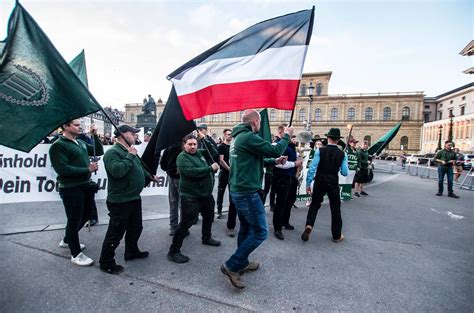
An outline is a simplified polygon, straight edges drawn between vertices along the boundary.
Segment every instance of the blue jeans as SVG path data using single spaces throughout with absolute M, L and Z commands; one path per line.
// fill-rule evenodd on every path
M 268 228 L 265 211 L 260 195 L 256 192 L 252 193 L 239 193 L 231 192 L 231 197 L 236 207 L 238 216 L 240 221 L 240 228 L 238 236 L 238 248 L 225 264 L 228 269 L 233 272 L 237 272 L 241 270 L 249 264 L 248 256 L 268 237 Z
M 448 190 L 448 194 L 453 194 L 453 169 L 454 168 L 450 167 L 439 166 L 438 169 L 438 191 L 439 193 L 443 193 L 444 186 L 443 184 L 445 174 L 447 177 Z

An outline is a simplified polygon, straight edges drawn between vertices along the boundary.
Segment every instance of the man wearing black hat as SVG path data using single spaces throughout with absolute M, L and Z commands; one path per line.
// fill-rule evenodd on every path
M 116 143 L 104 154 L 104 162 L 108 180 L 107 193 L 107 200 L 106 202 L 109 212 L 110 219 L 108 229 L 103 242 L 100 260 L 100 269 L 105 272 L 112 274 L 118 274 L 123 271 L 123 267 L 115 263 L 115 251 L 125 233 L 125 261 L 136 259 L 142 259 L 148 257 L 149 253 L 145 251 L 140 251 L 137 244 L 142 231 L 142 210 L 140 193 L 145 186 L 147 178 L 156 181 L 156 177 L 151 175 L 144 167 L 141 161 L 137 155 L 137 150 L 133 145 L 136 135 L 140 130 L 127 125 L 123 125 L 118 128 L 121 132 L 115 131 Z
M 304 241 L 308 241 L 316 219 L 317 213 L 320 208 L 325 194 L 327 194 L 329 199 L 331 212 L 331 229 L 333 240 L 337 242 L 341 241 L 345 238 L 341 232 L 342 226 L 342 221 L 340 209 L 341 204 L 339 188 L 339 182 L 338 171 L 344 176 L 349 174 L 347 155 L 338 148 L 337 143 L 341 137 L 339 128 L 331 128 L 329 133 L 325 134 L 328 139 L 328 145 L 324 148 L 316 150 L 312 162 L 308 171 L 307 180 L 307 193 L 311 195 L 311 183 L 314 178 L 314 192 L 312 196 L 312 201 L 307 216 L 306 226 L 301 238 Z

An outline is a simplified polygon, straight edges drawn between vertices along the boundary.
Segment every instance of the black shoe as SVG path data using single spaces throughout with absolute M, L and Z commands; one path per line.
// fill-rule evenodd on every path
M 195 225 L 198 223 L 199 219 L 197 216 L 193 221 L 192 224 Z
M 284 225 L 283 227 L 288 230 L 293 230 L 296 228 L 290 224 L 286 224 L 288 225 Z
M 312 227 L 308 225 L 309 226 L 306 226 L 304 231 L 301 236 L 301 239 L 306 242 L 307 241 L 309 240 L 310 235 L 312 231 Z
M 273 212 L 274 212 L 274 206 L 270 206 L 270 211 Z
M 204 245 L 215 246 L 220 246 L 221 244 L 221 242 L 212 238 L 206 240 L 202 240 L 202 244 Z
M 294 205 L 292 207 L 296 209 L 298 209 L 298 205 L 297 207 L 296 204 L 292 204 Z
M 222 217 L 222 213 L 218 213 L 217 215 L 217 219 L 221 219 Z
M 442 194 L 443 193 L 439 192 L 435 195 L 438 196 L 442 196 Z
M 124 258 L 126 262 L 127 261 L 135 259 L 143 259 L 148 257 L 149 256 L 149 252 L 145 251 L 139 251 L 139 252 L 132 254 L 125 254 Z
M 96 225 L 98 222 L 98 220 L 96 219 L 91 219 L 89 225 L 92 226 Z
M 124 267 L 120 265 L 114 264 L 113 265 L 107 266 L 100 266 L 100 270 L 106 273 L 111 274 L 119 274 L 123 272 L 124 271 Z
M 277 231 L 274 232 L 276 238 L 280 240 L 284 240 L 284 236 L 281 230 Z
M 354 195 L 354 197 L 360 198 L 362 196 L 357 192 L 355 192 Z
M 365 196 L 369 196 L 367 195 L 369 194 L 364 191 L 361 191 L 361 193 L 360 194 Z
M 167 257 L 170 261 L 181 264 L 183 263 L 187 263 L 189 261 L 189 257 L 185 256 L 179 252 L 175 253 L 168 253 Z
M 459 196 L 453 193 L 451 193 L 447 195 L 449 196 L 447 197 L 456 198 L 456 199 L 459 198 Z

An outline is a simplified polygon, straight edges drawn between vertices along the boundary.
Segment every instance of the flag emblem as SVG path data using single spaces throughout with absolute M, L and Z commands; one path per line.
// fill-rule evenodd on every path
M 0 98 L 6 101 L 17 105 L 26 106 L 41 106 L 46 104 L 49 99 L 48 89 L 42 77 L 31 69 L 23 65 L 15 64 L 14 66 L 16 71 L 12 73 L 2 73 L 0 76 Z

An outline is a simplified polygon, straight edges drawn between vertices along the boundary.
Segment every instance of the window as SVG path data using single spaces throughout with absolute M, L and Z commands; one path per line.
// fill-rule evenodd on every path
M 428 123 L 429 121 L 430 114 L 429 113 L 425 113 L 424 116 L 424 123 Z
M 366 108 L 365 113 L 365 120 L 372 120 L 373 118 L 373 109 L 371 107 L 367 107 L 369 108 Z
M 463 96 L 462 99 L 463 102 L 466 98 L 466 96 Z
M 219 118 L 219 115 L 218 114 L 214 114 L 213 116 L 212 114 L 212 121 L 214 122 L 218 122 Z
M 463 107 L 460 107 L 460 113 L 461 117 L 463 115 L 465 115 L 465 106 L 461 106 Z
M 230 122 L 231 116 L 231 114 L 230 113 L 226 113 L 225 116 L 225 122 Z
M 302 109 L 300 109 L 299 112 L 299 121 L 302 122 L 306 119 L 306 112 L 304 108 Z
M 439 103 L 439 108 L 442 108 L 443 104 L 444 103 Z
M 453 104 L 453 100 L 450 100 L 450 104 Z
M 306 96 L 306 91 L 307 89 L 306 84 L 301 84 L 300 86 L 299 95 L 302 96 Z
M 408 107 L 404 107 L 402 110 L 402 120 L 404 120 L 405 121 L 410 119 L 410 108 Z
M 364 141 L 367 141 L 369 146 L 371 146 L 371 136 L 370 135 L 366 135 L 364 138 Z
M 270 112 L 270 121 L 272 122 L 276 121 L 276 110 L 274 109 L 273 108 Z
M 323 87 L 321 83 L 317 83 L 316 88 L 316 96 L 321 96 L 322 94 L 322 87 Z
M 429 109 L 431 107 L 429 105 L 425 105 L 424 107 L 425 109 Z
M 449 114 L 448 117 L 454 116 L 453 115 L 453 109 L 451 108 L 449 109 L 448 110 Z
M 402 136 L 400 142 L 400 148 L 401 150 L 405 150 L 408 149 L 408 137 L 406 136 Z
M 355 118 L 355 108 L 352 107 L 348 109 L 347 115 L 347 119 L 350 120 L 354 120 Z
M 383 120 L 391 120 L 391 108 L 389 107 L 385 107 L 383 110 Z
M 135 116 L 132 112 L 130 118 L 132 123 L 133 122 L 135 121 Z
M 243 118 L 244 111 L 240 111 L 240 114 L 239 121 L 242 121 L 242 116 Z
M 442 112 L 439 112 L 439 120 L 442 120 Z
M 322 115 L 321 110 L 320 108 L 316 108 L 315 111 L 315 121 L 321 121 L 322 119 Z
M 291 115 L 291 111 L 285 111 L 284 114 L 284 121 L 289 122 L 290 120 Z
M 332 108 L 331 110 L 330 117 L 331 121 L 336 121 L 338 118 L 338 109 L 336 108 Z

